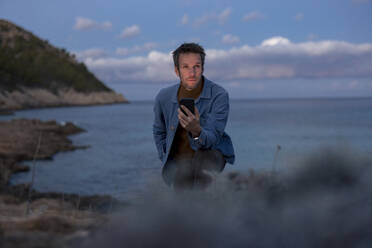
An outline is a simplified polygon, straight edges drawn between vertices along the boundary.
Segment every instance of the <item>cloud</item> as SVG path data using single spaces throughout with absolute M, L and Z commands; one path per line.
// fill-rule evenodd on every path
M 76 56 L 78 60 L 83 61 L 89 58 L 94 59 L 105 57 L 107 56 L 107 54 L 103 49 L 95 48 L 91 48 L 93 49 L 89 49 L 78 52 L 73 52 Z
M 232 34 L 227 34 L 223 36 L 222 39 L 222 43 L 227 44 L 235 44 L 240 42 L 240 38 L 238 36 L 230 35 Z
M 216 78 L 233 79 L 270 79 L 293 78 L 323 78 L 346 77 L 372 77 L 372 44 L 360 44 L 356 45 L 341 41 L 323 41 L 315 42 L 293 43 L 283 37 L 273 37 L 262 42 L 259 46 L 251 47 L 247 45 L 237 48 L 233 48 L 229 50 L 207 50 L 207 62 L 208 68 L 207 72 Z
M 199 27 L 211 20 L 215 19 L 215 14 L 213 14 L 207 13 L 209 14 L 204 14 L 204 15 L 200 17 L 195 19 L 194 24 L 195 27 Z
M 75 21 L 74 29 L 77 30 L 92 30 L 96 29 L 101 30 L 108 30 L 112 29 L 112 23 L 108 21 L 102 22 L 104 23 L 99 23 L 91 19 L 82 17 L 77 17 Z
M 118 55 L 122 56 L 126 56 L 130 54 L 131 52 L 132 51 L 128 48 L 124 47 L 119 47 L 117 48 L 115 53 Z
M 273 37 L 269 39 L 264 40 L 261 44 L 261 46 L 271 46 L 286 45 L 290 44 L 290 41 L 286 38 L 279 36 L 275 36 L 277 37 Z
M 232 12 L 232 8 L 227 8 L 222 11 L 222 12 L 218 14 L 214 12 L 210 13 L 207 13 L 198 18 L 195 19 L 194 24 L 195 27 L 199 27 L 209 22 L 217 22 L 221 25 L 225 24 L 227 21 Z
M 106 21 L 101 24 L 102 29 L 107 30 L 113 29 L 112 28 L 112 23 L 108 21 Z
M 221 12 L 218 16 L 217 18 L 220 24 L 224 24 L 228 19 L 231 13 L 232 13 L 232 9 L 231 8 L 227 8 Z
M 304 14 L 302 13 L 297 13 L 294 17 L 294 18 L 296 21 L 300 21 L 303 20 L 304 16 Z
M 184 15 L 181 20 L 181 24 L 184 25 L 188 24 L 189 20 L 189 18 L 187 14 L 184 14 Z
M 93 29 L 95 27 L 96 23 L 96 22 L 90 19 L 81 17 L 77 17 L 76 20 L 74 27 L 74 29 L 78 30 L 82 30 Z
M 92 58 L 88 58 L 84 61 L 87 66 L 101 79 L 108 82 L 113 81 L 138 82 L 150 82 L 148 81 L 157 82 L 167 82 L 176 79 L 173 70 L 171 58 L 171 54 L 162 53 L 157 51 L 150 51 L 147 56 L 136 56 L 124 58 L 102 58 L 96 59 Z
M 140 28 L 138 25 L 131 25 L 133 26 L 126 27 L 119 36 L 123 39 L 132 38 L 139 35 L 141 33 Z
M 129 48 L 124 47 L 120 47 L 116 49 L 116 54 L 122 56 L 126 56 L 132 54 L 138 53 L 151 50 L 157 47 L 157 44 L 152 42 L 147 42 L 149 43 L 146 43 L 141 46 L 137 45 L 133 47 Z
M 356 44 L 340 41 L 309 41 L 295 44 L 285 37 L 276 36 L 265 40 L 260 44 L 256 46 L 243 45 L 229 49 L 206 49 L 206 66 L 205 73 L 207 77 L 231 81 L 255 79 L 284 79 L 307 78 L 345 78 L 372 77 L 372 43 Z M 84 61 L 91 70 L 103 80 L 116 80 L 130 82 L 140 81 L 153 82 L 170 82 L 177 79 L 173 74 L 171 54 L 157 51 L 150 51 L 147 56 L 142 56 L 123 58 L 88 58 Z
M 247 22 L 255 20 L 260 20 L 265 18 L 265 16 L 261 13 L 258 11 L 252 11 L 254 12 L 250 12 L 244 15 L 244 17 L 242 19 Z

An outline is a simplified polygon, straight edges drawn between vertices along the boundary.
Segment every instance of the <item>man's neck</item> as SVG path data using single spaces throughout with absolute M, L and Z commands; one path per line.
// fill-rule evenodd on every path
M 202 79 L 201 82 L 194 88 L 190 90 L 188 90 L 181 84 L 178 91 L 177 95 L 179 100 L 183 98 L 190 98 L 197 99 L 200 95 L 202 91 L 204 83 L 204 82 Z

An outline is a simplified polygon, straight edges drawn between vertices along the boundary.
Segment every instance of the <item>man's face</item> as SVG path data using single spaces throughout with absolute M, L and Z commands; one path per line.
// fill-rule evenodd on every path
M 201 80 L 202 75 L 203 71 L 201 58 L 200 54 L 194 53 L 181 53 L 179 57 L 179 69 L 175 67 L 175 72 L 180 79 L 182 84 L 187 90 L 191 90 L 197 87 Z

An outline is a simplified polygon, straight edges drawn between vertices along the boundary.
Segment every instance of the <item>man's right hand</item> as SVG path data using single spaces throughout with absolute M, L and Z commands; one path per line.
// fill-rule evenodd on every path
M 188 108 L 183 105 L 181 105 L 181 107 L 187 115 L 186 115 L 182 112 L 180 108 L 178 110 L 178 118 L 180 123 L 182 127 L 191 133 L 193 137 L 197 137 L 199 136 L 202 129 L 201 130 L 200 121 L 200 116 L 197 108 L 195 106 L 194 108 L 195 116 Z

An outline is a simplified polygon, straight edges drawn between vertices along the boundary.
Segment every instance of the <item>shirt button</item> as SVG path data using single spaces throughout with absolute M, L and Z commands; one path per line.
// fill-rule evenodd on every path
M 172 126 L 170 127 L 171 131 L 174 131 L 175 127 L 174 129 L 174 126 Z

